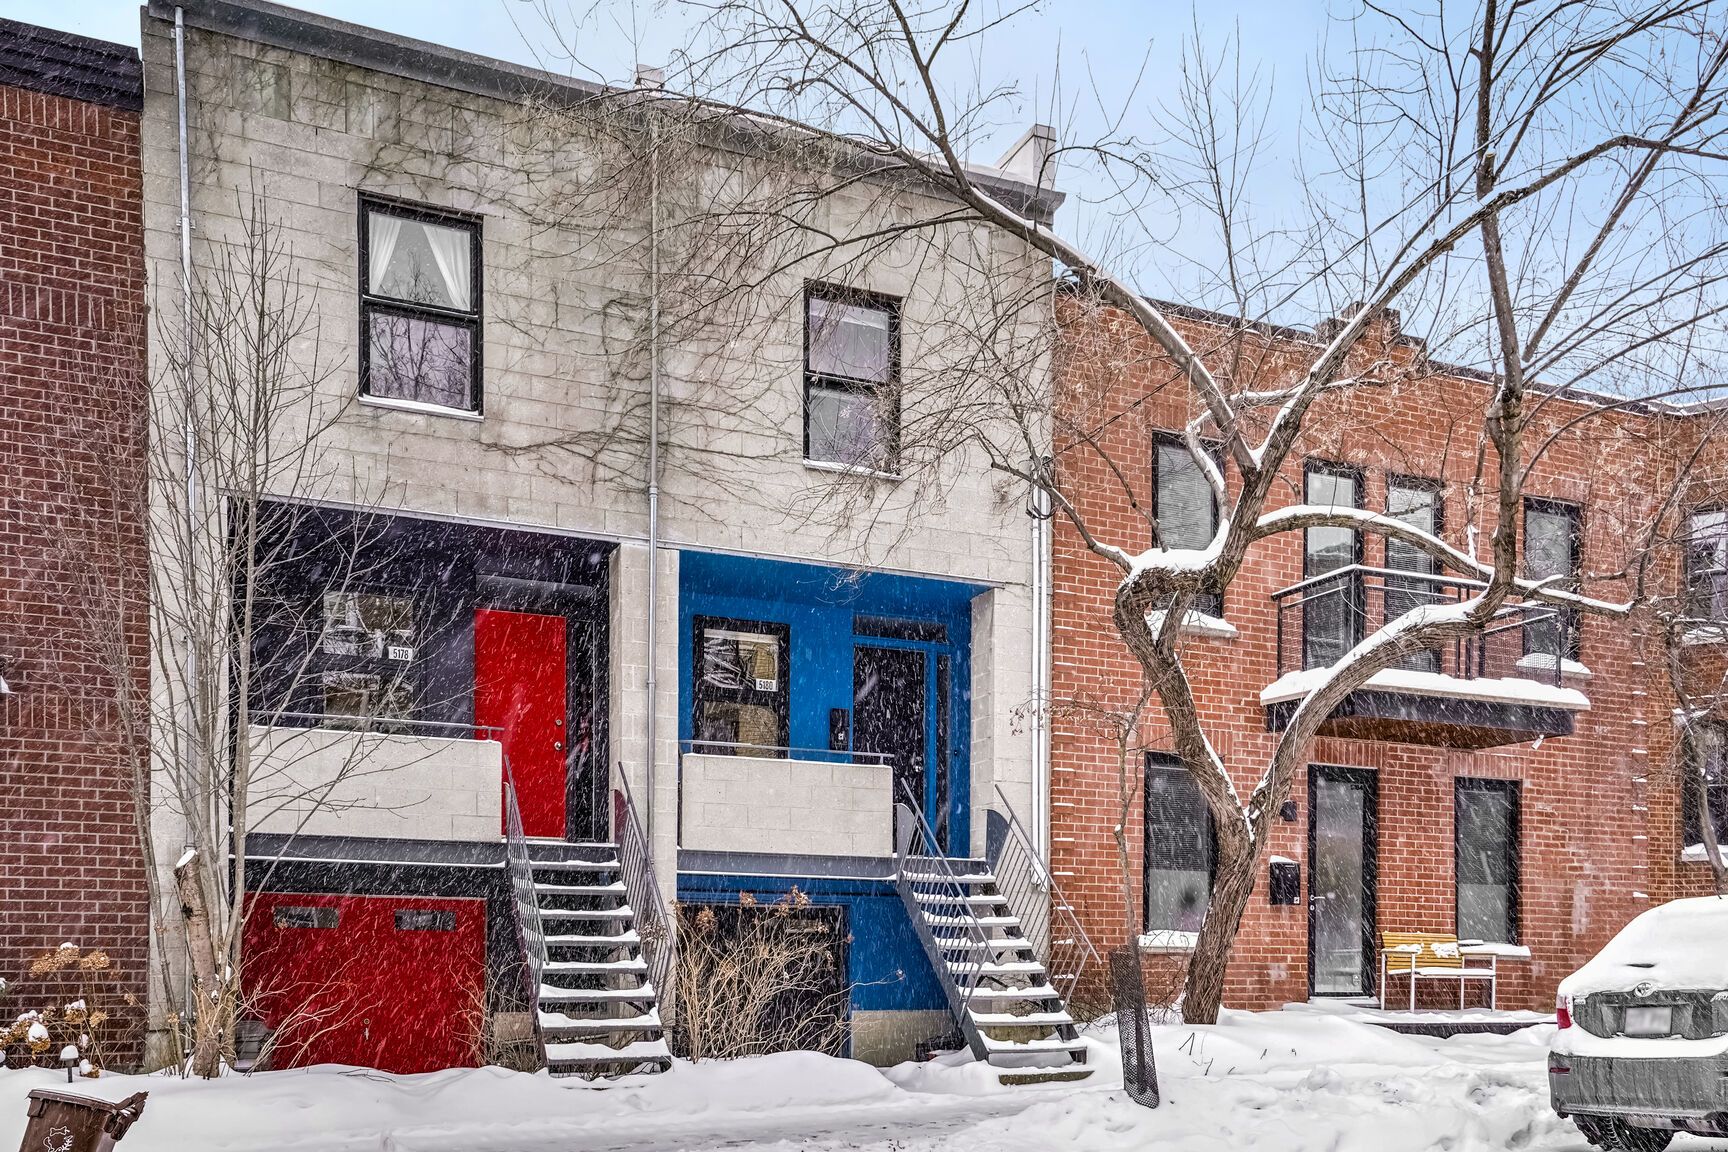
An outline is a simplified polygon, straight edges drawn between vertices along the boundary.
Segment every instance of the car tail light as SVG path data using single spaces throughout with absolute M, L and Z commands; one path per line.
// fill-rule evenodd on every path
M 1571 1014 L 1572 1002 L 1570 997 L 1565 995 L 1558 995 L 1555 1010 L 1557 1026 L 1562 1030 L 1570 1028 L 1573 1022 Z

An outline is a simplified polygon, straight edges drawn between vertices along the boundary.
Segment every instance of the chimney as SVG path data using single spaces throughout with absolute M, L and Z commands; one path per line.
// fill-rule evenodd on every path
M 664 89 L 666 77 L 665 68 L 638 64 L 635 77 L 635 86 L 640 89 L 651 89 L 655 90 Z
M 1042 188 L 1054 188 L 1056 164 L 1054 158 L 1056 139 L 1054 128 L 1043 124 L 1034 124 L 1013 144 L 996 164 L 998 169 L 1015 178 Z
M 1372 319 L 1363 332 L 1364 337 L 1379 329 L 1378 336 L 1382 343 L 1389 345 L 1401 338 L 1401 316 L 1398 310 L 1384 307 L 1378 316 Z M 1342 330 L 1345 325 L 1359 314 L 1365 306 L 1362 302 L 1353 302 L 1342 309 L 1338 316 L 1320 321 L 1315 327 L 1316 334 L 1321 340 L 1330 341 Z

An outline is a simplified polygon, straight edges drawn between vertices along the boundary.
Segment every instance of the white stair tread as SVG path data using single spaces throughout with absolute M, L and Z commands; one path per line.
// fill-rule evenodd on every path
M 627 905 L 618 907 L 605 909 L 567 909 L 545 908 L 539 909 L 541 921 L 553 919 L 586 919 L 629 920 L 633 919 L 634 913 L 632 908 Z
M 530 868 L 534 870 L 551 871 L 617 871 L 620 866 L 619 861 L 615 859 L 601 861 L 585 860 L 559 860 L 529 861 Z
M 985 1013 L 970 1011 L 970 1017 L 974 1024 L 980 1027 L 1057 1027 L 1074 1024 L 1073 1018 L 1065 1011 L 1028 1013 L 1023 1015 L 1007 1013 Z
M 539 989 L 539 1000 L 548 1003 L 594 1003 L 624 1001 L 649 1001 L 657 999 L 652 984 L 645 981 L 640 987 L 624 989 L 570 989 L 542 983 Z
M 645 1030 L 661 1027 L 661 1021 L 656 1007 L 639 1014 L 621 1017 L 578 1017 L 559 1012 L 541 1010 L 538 1014 L 540 1026 L 544 1029 L 581 1030 L 598 1033 Z
M 985 1036 L 983 1042 L 992 1053 L 1083 1052 L 1085 1047 L 1084 1042 L 1053 1037 L 1025 1040 L 1004 1040 Z
M 1045 970 L 1039 961 L 1016 961 L 979 963 L 971 960 L 952 960 L 947 963 L 950 970 L 957 973 L 976 973 L 987 977 L 1013 975 L 1043 975 Z
M 548 961 L 542 967 L 542 972 L 565 974 L 611 974 L 642 973 L 647 971 L 646 962 L 639 957 L 615 961 Z
M 972 1001 L 986 1000 L 993 1001 L 1038 1000 L 1060 999 L 1059 992 L 1048 984 L 1023 988 L 995 989 L 980 987 L 972 989 L 969 995 Z
M 938 893 L 916 892 L 915 896 L 921 904 L 954 905 L 964 903 L 970 906 L 983 907 L 1005 905 L 1006 901 L 1003 896 L 996 894 L 972 894 L 964 896 L 957 896 L 946 892 Z
M 997 952 L 1027 950 L 1032 948 L 1031 942 L 1022 938 L 1012 938 L 996 937 L 983 942 L 970 937 L 963 937 L 938 935 L 933 937 L 939 949 L 945 951 L 992 951 Z
M 549 1063 L 602 1062 L 668 1058 L 670 1054 L 664 1039 L 636 1040 L 616 1049 L 601 1043 L 575 1042 L 550 1043 L 545 1046 L 546 1057 Z
M 535 889 L 537 893 L 560 895 L 620 895 L 625 893 L 626 887 L 622 881 L 616 881 L 608 884 L 598 885 L 567 885 L 536 882 Z
M 966 917 L 926 914 L 925 919 L 928 924 L 937 927 L 966 927 L 975 924 L 985 928 L 997 927 L 1006 928 L 1016 928 L 1020 926 L 1020 920 L 1014 916 L 988 916 Z
M 640 944 L 640 936 L 634 931 L 628 931 L 615 935 L 546 935 L 543 940 L 548 946 L 567 947 L 590 947 L 595 948 L 636 946 Z
M 902 878 L 913 883 L 941 883 L 953 880 L 969 885 L 973 884 L 996 883 L 996 877 L 989 872 L 975 873 L 956 873 L 951 878 L 948 874 L 932 872 L 902 872 Z

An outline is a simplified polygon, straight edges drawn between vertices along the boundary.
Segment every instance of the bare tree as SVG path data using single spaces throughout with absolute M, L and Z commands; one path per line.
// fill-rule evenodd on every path
M 629 123 L 663 157 L 668 140 L 736 156 L 739 178 L 713 178 L 652 229 L 692 252 L 683 316 L 712 322 L 725 305 L 751 323 L 786 302 L 755 295 L 788 272 L 854 275 L 889 255 L 918 264 L 970 259 L 992 273 L 930 338 L 948 351 L 939 368 L 909 374 L 897 394 L 899 499 L 938 498 L 959 453 L 1043 494 L 1090 550 L 1116 569 L 1113 624 L 1156 697 L 1163 725 L 1217 821 L 1217 880 L 1187 981 L 1183 1011 L 1194 1022 L 1216 1019 L 1227 961 L 1271 827 L 1319 728 L 1350 693 L 1415 653 L 1482 632 L 1512 606 L 1628 619 L 1643 601 L 1646 546 L 1580 585 L 1525 577 L 1517 525 L 1525 478 L 1557 440 L 1593 434 L 1586 421 L 1543 422 L 1545 406 L 1582 388 L 1606 395 L 1598 418 L 1612 420 L 1621 396 L 1695 398 L 1701 366 L 1717 362 L 1728 248 L 1722 227 L 1728 12 L 1707 0 L 1667 0 L 1628 7 L 1598 3 L 1434 5 L 1400 16 L 1366 4 L 1316 80 L 1304 128 L 1319 142 L 1297 175 L 1307 193 L 1299 220 L 1262 223 L 1249 210 L 1256 186 L 1292 177 L 1253 168 L 1268 88 L 1202 44 L 1190 53 L 1181 97 L 1150 142 L 1128 131 L 1128 107 L 1099 139 L 1034 150 L 1027 183 L 1050 186 L 1058 161 L 1094 181 L 1117 255 L 1085 252 L 969 162 L 969 150 L 1014 90 L 979 79 L 991 37 L 1021 9 L 972 3 L 828 5 L 789 0 L 719 0 L 699 6 L 702 30 L 661 91 L 640 88 L 597 96 L 569 114 Z M 1269 758 L 1250 772 L 1246 790 L 1214 750 L 1185 665 L 1179 626 L 1198 597 L 1230 588 L 1256 543 L 1324 527 L 1399 540 L 1480 589 L 1459 604 L 1415 606 L 1349 650 L 1306 688 Z M 1277 501 L 1290 462 L 1331 398 L 1359 388 L 1422 386 L 1434 373 L 1384 336 L 1395 311 L 1426 330 L 1426 343 L 1481 381 L 1487 400 L 1458 445 L 1478 463 L 1453 540 L 1372 511 Z M 1204 549 L 1166 548 L 1156 517 L 1132 492 L 1139 462 L 1111 458 L 1105 429 L 1046 385 L 1060 309 L 1125 327 L 1123 342 L 1146 343 L 1192 401 L 1183 439 L 1222 507 L 1217 534 Z M 1213 241 L 1212 269 L 1195 293 L 1236 316 L 1213 343 L 1195 346 L 1169 312 L 1135 289 L 1131 268 L 1192 258 L 1178 246 L 1201 232 Z M 1266 321 L 1299 306 L 1340 315 L 1296 368 L 1267 363 Z M 1139 519 L 1129 539 L 1088 518 L 1079 485 L 1119 485 Z M 897 193 L 883 226 L 836 228 L 837 205 L 885 187 Z M 837 482 L 832 504 L 851 523 L 887 498 L 877 489 Z M 598 187 L 640 198 L 645 168 L 626 156 Z M 735 353 L 723 323 L 707 347 Z M 1135 869 L 1122 874 L 1130 922 Z

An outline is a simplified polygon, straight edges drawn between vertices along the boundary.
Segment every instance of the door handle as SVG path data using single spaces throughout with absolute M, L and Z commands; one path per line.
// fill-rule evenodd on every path
M 557 739 L 554 743 L 554 749 L 557 750 L 562 751 L 564 747 L 563 741 Z

